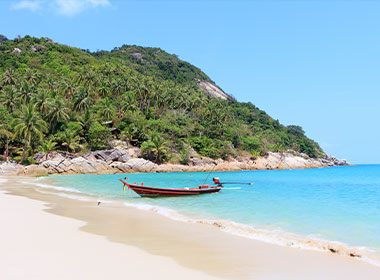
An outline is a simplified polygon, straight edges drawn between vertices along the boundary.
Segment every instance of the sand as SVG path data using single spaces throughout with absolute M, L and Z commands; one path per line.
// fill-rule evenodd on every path
M 49 190 L 39 190 L 32 185 L 24 184 L 34 178 L 8 178 L 0 178 L 0 279 L 168 279 L 358 279 L 380 279 L 380 268 L 351 258 L 330 254 L 279 246 L 235 236 L 221 231 L 215 227 L 202 224 L 193 224 L 171 220 L 156 213 L 136 209 L 118 204 L 103 203 L 99 205 L 93 200 L 83 201 L 57 196 L 57 191 Z

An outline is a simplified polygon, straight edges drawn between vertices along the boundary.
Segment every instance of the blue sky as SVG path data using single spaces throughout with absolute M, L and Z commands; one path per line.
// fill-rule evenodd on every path
M 4 1 L 0 2 L 0 33 L 10 38 L 27 35 L 51 38 L 60 43 L 92 50 L 109 49 L 126 44 L 159 47 L 199 67 L 227 92 L 233 95 L 240 101 L 250 101 L 285 125 L 297 124 L 302 126 L 308 136 L 320 143 L 326 152 L 355 163 L 380 163 L 379 130 L 380 111 L 380 1 L 190 1 L 129 1 L 95 0 Z

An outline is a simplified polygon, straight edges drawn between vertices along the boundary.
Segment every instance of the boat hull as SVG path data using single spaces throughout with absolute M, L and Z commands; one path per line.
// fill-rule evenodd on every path
M 139 195 L 143 197 L 161 197 L 178 196 L 193 195 L 197 195 L 209 193 L 215 193 L 220 191 L 222 187 L 216 187 L 200 188 L 178 189 L 172 189 L 156 188 L 141 186 L 133 185 L 129 185 L 129 187 L 133 190 Z

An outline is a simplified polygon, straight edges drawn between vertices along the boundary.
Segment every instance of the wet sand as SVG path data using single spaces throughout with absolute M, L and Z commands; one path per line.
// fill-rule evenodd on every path
M 25 184 L 34 178 L 8 177 L 0 180 L 8 180 L 0 185 L 0 222 L 5 230 L 0 230 L 0 276 L 6 274 L 5 279 L 24 279 L 28 275 L 39 275 L 28 279 L 98 279 L 106 277 L 140 279 L 195 279 L 358 279 L 380 279 L 380 268 L 351 258 L 319 252 L 283 247 L 228 234 L 213 226 L 175 221 L 153 212 L 140 210 L 117 203 L 101 203 L 98 207 L 96 200 L 82 201 L 59 196 L 55 190 L 40 190 L 32 185 Z M 58 278 L 60 270 L 67 277 Z

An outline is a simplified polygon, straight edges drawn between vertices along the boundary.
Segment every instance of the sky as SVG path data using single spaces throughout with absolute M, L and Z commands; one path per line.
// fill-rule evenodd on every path
M 176 1 L 54 0 L 0 0 L 0 33 L 11 39 L 20 36 L 48 37 L 59 43 L 91 50 L 110 50 L 125 44 L 159 47 L 200 68 L 226 92 L 234 96 L 238 101 L 251 102 L 285 125 L 297 124 L 303 127 L 307 136 L 317 141 L 326 152 L 340 158 L 344 158 L 353 163 L 380 163 L 380 107 L 380 1 L 326 1 L 288 1 L 284 0 L 250 1 L 200 1 Z

